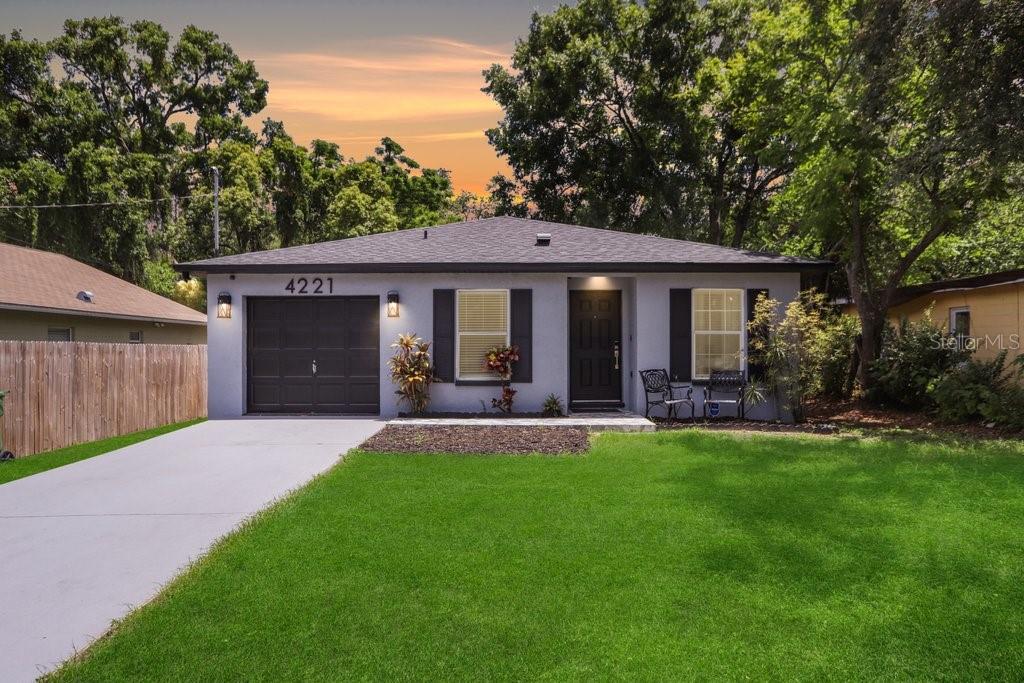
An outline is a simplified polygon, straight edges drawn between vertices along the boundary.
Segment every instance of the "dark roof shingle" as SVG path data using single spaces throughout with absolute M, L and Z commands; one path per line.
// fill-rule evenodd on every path
M 401 231 L 202 260 L 177 265 L 178 270 L 204 272 L 517 272 L 597 271 L 618 272 L 641 271 L 664 272 L 702 270 L 804 270 L 828 267 L 828 262 L 736 249 L 703 243 L 520 218 L 500 217 Z M 551 233 L 550 245 L 541 246 L 537 244 L 536 233 Z

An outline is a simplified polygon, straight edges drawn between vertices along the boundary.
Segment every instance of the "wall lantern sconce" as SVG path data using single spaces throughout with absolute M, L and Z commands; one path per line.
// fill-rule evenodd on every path
M 399 317 L 399 293 L 396 291 L 389 291 L 387 294 L 387 316 L 390 318 L 395 318 Z
M 231 318 L 232 298 L 230 294 L 226 292 L 222 292 L 218 294 L 217 301 L 217 318 L 229 319 Z

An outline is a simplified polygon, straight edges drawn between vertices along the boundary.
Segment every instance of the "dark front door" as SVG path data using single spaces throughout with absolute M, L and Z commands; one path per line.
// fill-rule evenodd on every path
M 248 298 L 247 410 L 253 413 L 336 413 L 379 414 L 379 297 L 286 297 L 286 298 Z
M 569 294 L 570 304 L 569 322 L 570 326 L 570 402 L 578 407 L 621 406 L 621 291 L 571 290 Z M 620 358 L 616 360 L 616 350 L 620 351 Z

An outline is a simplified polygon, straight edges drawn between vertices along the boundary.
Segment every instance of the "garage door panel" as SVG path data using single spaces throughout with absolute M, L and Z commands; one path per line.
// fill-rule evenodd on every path
M 250 385 L 250 405 L 255 406 L 275 408 L 281 404 L 281 396 L 280 387 L 277 383 L 269 384 L 255 382 Z
M 317 337 L 317 347 L 321 349 L 343 349 L 347 347 L 348 336 L 348 331 L 345 326 L 336 322 L 325 323 L 321 320 L 317 327 L 316 333 Z
M 296 297 L 292 298 L 249 298 L 248 341 L 248 410 L 252 412 L 332 413 L 378 414 L 379 408 L 379 328 L 380 302 L 378 297 Z M 311 371 L 314 359 L 317 367 L 316 375 Z
M 347 318 L 346 312 L 349 307 L 349 302 L 345 299 L 322 299 L 317 301 L 317 317 L 320 322 L 340 321 Z
M 279 300 L 281 314 L 279 318 L 288 323 L 312 322 L 314 318 L 314 299 L 293 298 L 295 299 Z
M 319 406 L 326 407 L 331 406 L 340 407 L 345 406 L 348 402 L 348 387 L 347 383 L 339 382 L 319 381 L 316 387 L 316 402 Z
M 352 403 L 367 404 L 372 404 L 376 405 L 379 399 L 379 388 L 377 382 L 366 382 L 354 381 L 349 384 L 349 399 Z
M 283 352 L 279 352 L 281 373 L 281 378 L 308 378 L 313 379 L 312 366 L 314 358 L 313 352 L 309 350 L 291 350 Z
M 251 344 L 254 349 L 277 349 L 281 347 L 281 330 L 277 325 L 271 326 L 263 324 L 253 326 L 251 334 Z
M 318 377 L 321 381 L 336 378 L 344 378 L 348 376 L 349 358 L 347 353 L 341 350 L 331 350 L 327 353 L 321 353 L 318 357 Z
M 281 348 L 304 350 L 310 348 L 314 333 L 314 325 L 310 322 L 287 322 L 285 327 L 281 331 Z
M 281 304 L 279 300 L 273 299 L 250 299 L 250 318 L 257 318 L 261 321 L 272 322 L 280 320 Z
M 296 407 L 308 407 L 313 405 L 314 387 L 311 381 L 307 383 L 296 383 L 290 382 L 282 385 L 282 402 L 286 405 Z
M 350 350 L 347 355 L 349 360 L 350 368 L 349 375 L 352 377 L 372 377 L 375 381 L 379 374 L 379 355 L 378 351 L 375 347 L 373 350 L 366 350 L 360 349 Z
M 250 355 L 250 369 L 251 377 L 255 379 L 275 379 L 281 376 L 281 371 L 280 360 L 278 351 L 253 351 Z

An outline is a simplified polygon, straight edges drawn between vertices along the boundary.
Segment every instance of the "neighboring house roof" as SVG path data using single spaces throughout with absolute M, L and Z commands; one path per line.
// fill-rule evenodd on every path
M 185 324 L 201 325 L 206 323 L 206 315 L 97 269 L 63 255 L 4 243 L 0 243 L 0 309 L 8 309 Z M 83 292 L 91 293 L 91 302 L 86 295 L 79 295 Z
M 202 272 L 630 272 L 673 272 L 722 270 L 771 271 L 815 270 L 831 267 L 828 262 L 737 249 L 681 240 L 512 217 L 498 217 L 417 229 L 404 230 L 307 245 L 214 258 L 176 265 L 179 270 Z M 549 245 L 538 245 L 538 233 L 551 234 Z
M 927 294 L 949 291 L 959 291 L 1014 283 L 1019 282 L 1024 282 L 1024 269 L 1016 269 L 993 273 L 939 281 L 903 287 L 896 290 L 892 302 L 893 307 Z

